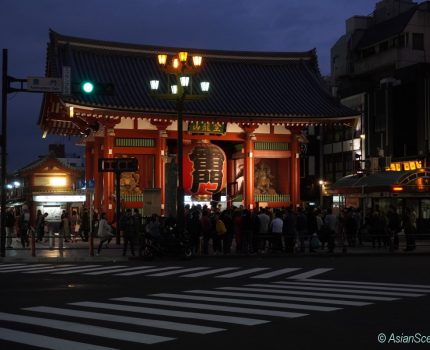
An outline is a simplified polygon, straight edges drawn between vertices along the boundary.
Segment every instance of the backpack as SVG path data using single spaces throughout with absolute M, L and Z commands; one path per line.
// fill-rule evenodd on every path
M 219 218 L 216 222 L 216 231 L 218 235 L 224 235 L 227 231 L 224 222 L 220 219 Z

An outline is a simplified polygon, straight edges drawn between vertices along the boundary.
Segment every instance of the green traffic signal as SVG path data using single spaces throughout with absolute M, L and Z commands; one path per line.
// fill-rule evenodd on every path
M 84 93 L 90 94 L 94 92 L 95 84 L 89 81 L 85 81 L 81 84 L 81 88 Z

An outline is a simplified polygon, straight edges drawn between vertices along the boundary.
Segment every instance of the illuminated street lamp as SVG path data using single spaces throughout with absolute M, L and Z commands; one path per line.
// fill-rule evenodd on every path
M 157 54 L 157 60 L 160 68 L 167 76 L 168 85 L 164 86 L 165 92 L 160 92 L 160 81 L 157 79 L 150 80 L 151 96 L 176 103 L 178 143 L 177 152 L 178 179 L 177 198 L 177 231 L 181 233 L 184 229 L 184 197 L 183 174 L 183 109 L 184 102 L 205 99 L 208 95 L 210 83 L 206 81 L 200 81 L 200 91 L 193 91 L 192 78 L 195 74 L 199 72 L 202 66 L 203 60 L 202 56 L 198 55 L 191 56 L 188 52 L 182 51 L 175 56 L 169 58 L 167 54 Z

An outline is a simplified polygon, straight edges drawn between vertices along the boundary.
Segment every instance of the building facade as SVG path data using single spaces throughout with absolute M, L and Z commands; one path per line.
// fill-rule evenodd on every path
M 115 205 L 115 174 L 100 171 L 99 158 L 137 158 L 139 166 L 138 171 L 121 174 L 121 202 L 124 207 L 150 208 L 153 212 L 170 215 L 175 213 L 175 199 L 177 183 L 178 125 L 178 110 L 173 103 L 151 97 L 150 80 L 161 75 L 157 60 L 158 53 L 173 55 L 179 51 L 188 51 L 190 55 L 202 55 L 204 62 L 202 69 L 194 78 L 198 81 L 204 79 L 211 83 L 211 91 L 207 99 L 185 103 L 183 112 L 184 188 L 189 195 L 188 200 L 208 202 L 222 200 L 227 205 L 241 205 L 250 209 L 260 206 L 300 205 L 300 159 L 306 136 L 302 130 L 325 124 L 355 123 L 357 113 L 336 101 L 324 87 L 319 71 L 315 51 L 293 53 L 193 50 L 108 42 L 65 36 L 51 31 L 47 60 L 47 77 L 61 77 L 64 67 L 70 67 L 72 90 L 61 95 L 45 93 L 39 123 L 43 133 L 80 136 L 85 147 L 86 180 L 94 180 L 95 186 L 92 200 L 96 209 L 107 212 L 112 219 Z M 111 84 L 115 91 L 109 96 L 98 94 L 85 94 L 72 88 L 87 79 Z M 209 190 L 210 196 L 202 192 L 205 184 L 216 185 Z M 168 84 L 168 80 L 161 80 L 161 84 Z

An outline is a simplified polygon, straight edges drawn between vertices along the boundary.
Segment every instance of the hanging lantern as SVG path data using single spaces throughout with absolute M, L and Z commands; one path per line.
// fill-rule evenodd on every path
M 204 196 L 209 197 L 216 193 L 220 192 L 226 187 L 227 169 L 227 159 L 223 149 L 207 140 L 201 140 L 184 146 L 183 173 L 183 181 L 185 194 L 200 198 Z

